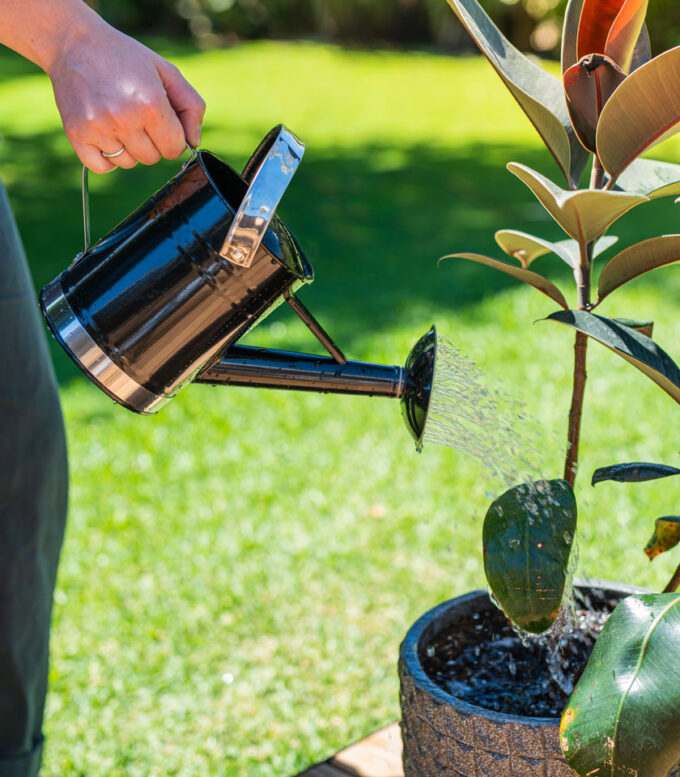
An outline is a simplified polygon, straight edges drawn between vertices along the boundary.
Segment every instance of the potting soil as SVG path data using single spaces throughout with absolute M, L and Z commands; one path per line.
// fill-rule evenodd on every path
M 519 636 L 499 609 L 485 610 L 457 620 L 454 625 L 439 632 L 426 647 L 421 661 L 427 676 L 444 690 L 461 700 L 492 711 L 531 717 L 559 717 L 576 680 L 585 665 L 598 635 L 617 601 L 608 601 L 603 597 L 586 607 L 581 599 L 574 610 L 575 620 L 571 633 L 559 635 L 555 638 Z

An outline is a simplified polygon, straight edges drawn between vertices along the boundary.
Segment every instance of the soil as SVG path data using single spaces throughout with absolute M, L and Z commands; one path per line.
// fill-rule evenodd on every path
M 426 674 L 444 690 L 461 700 L 494 711 L 531 717 L 560 717 L 568 697 L 590 654 L 596 639 L 618 599 L 606 598 L 602 592 L 590 592 L 587 602 L 579 592 L 576 598 L 576 630 L 556 639 L 547 637 L 520 639 L 504 614 L 496 608 L 475 613 L 440 631 L 427 645 L 421 659 Z

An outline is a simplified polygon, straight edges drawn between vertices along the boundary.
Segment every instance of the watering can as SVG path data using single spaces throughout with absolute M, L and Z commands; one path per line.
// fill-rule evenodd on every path
M 277 216 L 275 210 L 301 160 L 305 146 L 281 124 L 265 137 L 240 174 L 208 151 L 191 149 L 191 156 L 174 178 L 94 246 L 90 246 L 87 170 L 83 169 L 83 201 L 85 248 L 67 269 L 42 289 L 40 299 L 43 314 L 55 338 L 86 376 L 118 404 L 141 414 L 154 414 L 188 383 L 278 388 L 399 398 L 408 428 L 421 446 L 433 382 L 437 340 L 434 326 L 419 340 L 410 353 L 404 367 L 349 361 L 296 295 L 297 289 L 313 280 L 314 272 L 291 231 Z M 239 345 L 241 337 L 285 301 L 317 338 L 329 356 L 321 356 Z

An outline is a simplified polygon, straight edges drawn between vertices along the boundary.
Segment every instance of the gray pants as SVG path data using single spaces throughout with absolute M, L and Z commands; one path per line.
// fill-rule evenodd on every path
M 0 187 L 0 777 L 35 777 L 39 772 L 42 744 L 42 721 L 47 682 L 49 626 L 58 558 L 63 537 L 67 500 L 67 469 L 65 440 L 57 390 L 36 298 L 17 231 L 4 190 Z

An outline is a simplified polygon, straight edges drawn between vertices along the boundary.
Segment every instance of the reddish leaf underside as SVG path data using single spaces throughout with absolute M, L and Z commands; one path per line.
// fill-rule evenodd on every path
M 635 47 L 643 26 L 649 0 L 628 0 L 624 4 L 616 18 L 609 32 L 605 45 L 604 53 L 611 58 L 627 73 L 630 69 Z
M 596 129 L 602 109 L 613 93 L 627 76 L 612 59 L 603 55 L 594 54 L 583 58 L 565 72 L 563 78 L 567 104 L 574 129 L 585 148 L 594 153 L 596 149 Z
M 604 54 L 607 38 L 616 18 L 627 0 L 584 0 L 580 18 L 577 39 L 577 60 L 592 53 Z

